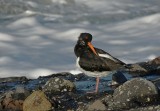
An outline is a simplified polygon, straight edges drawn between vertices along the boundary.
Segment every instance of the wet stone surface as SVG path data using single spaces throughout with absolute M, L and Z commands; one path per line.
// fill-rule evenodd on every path
M 75 84 L 74 83 L 69 81 L 70 80 L 61 79 L 63 78 L 53 77 L 55 78 L 50 78 L 43 87 L 43 91 L 45 92 L 56 93 L 68 92 L 76 90 L 75 89 Z
M 134 107 L 140 106 L 144 106 L 148 104 L 152 103 L 152 104 L 157 101 L 158 95 L 158 90 L 156 86 L 151 82 L 145 79 L 139 78 L 134 78 L 115 89 L 115 90 L 112 96 L 114 97 L 110 98 L 111 100 L 107 101 L 109 100 L 106 101 L 109 107 L 114 110 L 121 109 L 128 109 Z

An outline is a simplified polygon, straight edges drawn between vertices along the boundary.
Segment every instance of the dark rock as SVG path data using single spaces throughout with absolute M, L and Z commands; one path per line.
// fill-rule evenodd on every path
M 57 94 L 46 94 L 49 99 L 54 107 L 56 111 L 63 111 L 65 108 L 65 111 L 70 110 L 76 110 L 78 106 L 77 105 L 76 96 L 78 96 L 71 92 L 66 93 L 68 92 L 65 93 L 61 94 L 63 93 Z
M 56 77 L 66 79 L 72 81 L 76 80 L 75 79 L 75 75 L 72 74 L 68 72 L 61 72 L 59 73 L 53 74 L 46 76 L 41 76 L 37 78 L 40 79 L 44 78 L 42 79 L 47 78 L 55 78 Z
M 87 111 L 87 106 L 86 108 L 87 104 L 83 102 L 78 102 L 78 109 L 77 107 L 76 111 Z
M 4 78 L 0 78 L 0 83 L 11 82 L 25 82 L 29 80 L 24 76 L 22 77 L 10 77 Z
M 158 57 L 152 60 L 147 62 L 143 62 L 132 64 L 131 63 L 131 68 L 129 69 L 129 73 L 134 76 L 143 76 L 156 74 L 160 74 L 160 57 Z
M 49 93 L 61 93 L 70 91 L 74 91 L 75 89 L 75 84 L 72 82 L 71 81 L 56 77 L 52 78 L 50 78 L 43 87 L 43 91 Z
M 108 98 L 111 100 L 107 100 L 106 98 L 106 103 L 110 109 L 114 110 L 121 109 L 129 109 L 134 107 L 146 105 L 152 103 L 153 103 L 157 100 L 158 96 L 158 91 L 156 86 L 151 82 L 147 80 L 140 78 L 135 78 L 131 80 L 126 82 L 122 85 L 120 86 L 114 91 L 113 96 L 112 98 Z
M 111 86 L 113 88 L 117 87 L 122 84 L 126 82 L 127 80 L 127 79 L 123 74 L 123 73 L 119 71 L 115 73 L 112 75 L 112 80 L 111 84 L 108 85 Z
M 0 111 L 4 110 L 3 109 L 2 103 L 0 101 Z

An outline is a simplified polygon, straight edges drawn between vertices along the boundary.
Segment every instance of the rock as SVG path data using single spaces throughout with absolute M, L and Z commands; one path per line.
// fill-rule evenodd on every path
M 2 103 L 2 109 L 5 110 L 22 110 L 23 104 L 23 100 L 14 100 L 12 97 L 6 96 L 1 103 Z
M 0 78 L 0 83 L 11 82 L 27 82 L 29 80 L 24 76 L 20 77 L 10 77 L 4 78 Z
M 148 62 L 148 64 L 152 65 L 154 68 L 155 69 L 151 71 L 153 72 L 151 73 L 160 74 L 160 56 L 156 58 L 151 61 Z
M 63 111 L 65 108 L 65 111 L 70 110 L 74 110 L 75 111 L 76 110 L 78 106 L 77 105 L 77 101 L 75 100 L 75 96 L 78 96 L 71 92 L 65 92 L 67 93 L 53 94 L 54 93 L 50 94 L 46 94 L 49 99 L 53 105 L 55 110 L 58 111 Z
M 135 63 L 137 64 L 132 64 L 130 69 L 129 70 L 129 74 L 133 75 L 134 76 L 142 76 L 148 74 L 147 68 L 146 70 L 144 67 L 144 65 L 147 63 Z
M 12 97 L 17 100 L 25 100 L 30 94 L 30 92 L 23 87 L 25 86 L 16 86 L 16 90 L 15 90 L 13 95 L 12 93 Z
M 15 92 L 18 93 L 25 93 L 25 90 L 24 86 L 16 86 L 16 88 Z
M 78 106 L 79 107 L 75 110 L 78 111 L 108 111 L 106 106 L 105 105 L 103 101 L 105 100 L 102 100 L 106 97 L 106 93 L 108 96 L 108 93 L 104 92 L 100 92 L 102 93 L 96 93 L 98 94 L 92 93 L 86 93 L 82 95 L 77 95 L 75 98 L 77 102 Z
M 102 102 L 101 100 L 97 100 L 95 101 L 87 106 L 87 108 L 88 106 L 87 111 L 96 111 L 94 110 L 99 111 L 106 111 L 107 108 L 106 107 Z
M 87 104 L 83 102 L 78 102 L 78 109 L 77 107 L 76 111 L 87 111 L 87 107 L 86 109 Z
M 24 99 L 28 96 L 29 93 L 30 92 L 25 89 L 23 88 L 25 87 L 17 87 L 15 91 L 9 91 L 5 93 L 2 95 L 1 96 L 1 101 L 0 99 L 1 103 L 1 108 L 4 110 L 22 110 L 23 108 L 23 103 Z
M 158 91 L 156 86 L 151 82 L 145 79 L 139 78 L 135 78 L 128 81 L 126 82 L 122 85 L 115 89 L 114 93 L 113 94 L 113 98 L 110 98 L 110 100 L 106 100 L 106 104 L 108 104 L 109 108 L 114 110 L 121 109 L 128 109 L 139 106 L 144 105 L 151 103 L 153 103 L 157 100 L 158 96 Z
M 127 79 L 123 74 L 123 73 L 119 71 L 115 73 L 112 75 L 112 80 L 111 84 L 108 85 L 111 86 L 113 88 L 115 88 L 124 83 L 128 80 Z
M 149 60 L 149 64 L 160 65 L 160 56 L 150 61 Z
M 137 108 L 131 109 L 128 111 L 160 111 L 160 105 L 154 105 L 152 106 L 141 107 Z
M 52 106 L 50 102 L 48 101 L 46 96 L 43 91 L 36 91 L 34 92 L 29 96 L 26 98 L 23 104 L 23 111 L 46 111 L 51 110 Z
M 134 76 L 143 76 L 156 74 L 160 74 L 160 57 L 158 57 L 152 60 L 147 62 L 143 62 L 132 64 L 131 63 L 131 68 L 129 69 L 129 73 Z
M 4 110 L 3 109 L 2 103 L 0 101 L 0 111 Z
M 43 87 L 43 91 L 45 92 L 58 93 L 63 92 L 74 91 L 75 89 L 75 84 L 72 82 L 71 81 L 56 77 L 54 78 L 50 78 Z

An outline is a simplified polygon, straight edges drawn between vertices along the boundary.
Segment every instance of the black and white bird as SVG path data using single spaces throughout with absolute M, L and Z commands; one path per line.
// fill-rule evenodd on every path
M 101 49 L 95 48 L 91 43 L 92 39 L 92 35 L 89 33 L 81 33 L 79 37 L 78 38 L 77 44 L 75 46 L 74 51 L 77 58 L 76 64 L 79 69 L 85 74 L 92 77 L 96 77 L 96 87 L 94 92 L 97 93 L 98 91 L 99 81 L 99 77 L 107 76 L 109 74 L 113 71 L 117 70 L 126 66 L 127 65 L 123 62 L 112 56 L 108 53 L 104 51 Z

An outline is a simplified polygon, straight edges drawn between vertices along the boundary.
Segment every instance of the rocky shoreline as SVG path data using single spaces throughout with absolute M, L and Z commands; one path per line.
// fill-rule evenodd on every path
M 100 88 L 99 93 L 95 94 L 87 93 L 86 92 L 94 89 L 95 82 L 95 78 L 89 77 L 83 74 L 73 75 L 67 72 L 60 73 L 42 77 L 38 77 L 37 79 L 29 79 L 25 77 L 16 77 L 0 78 L 0 111 L 60 111 L 160 111 L 160 67 L 160 56 L 151 61 L 138 63 L 129 65 L 133 68 L 127 72 L 129 73 L 118 71 L 113 73 L 112 76 L 108 77 L 101 78 L 100 83 Z M 116 84 L 112 83 L 116 82 Z

